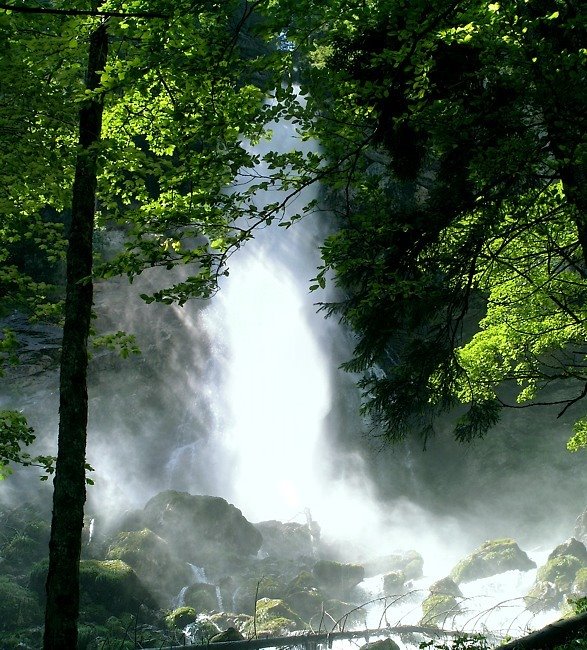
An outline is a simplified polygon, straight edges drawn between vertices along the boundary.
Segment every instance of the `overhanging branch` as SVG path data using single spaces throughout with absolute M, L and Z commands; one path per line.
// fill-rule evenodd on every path
M 60 9 L 45 7 L 39 7 L 17 6 L 8 4 L 0 3 L 0 9 L 16 13 L 37 14 L 47 14 L 69 16 L 87 16 L 123 18 L 145 18 L 150 19 L 161 18 L 165 19 L 171 16 L 155 12 L 133 13 L 110 11 L 72 9 Z

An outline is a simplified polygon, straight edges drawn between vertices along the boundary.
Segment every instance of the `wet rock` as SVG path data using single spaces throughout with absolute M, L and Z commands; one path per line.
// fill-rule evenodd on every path
M 169 490 L 156 495 L 147 504 L 135 523 L 150 529 L 168 542 L 174 553 L 186 561 L 198 565 L 205 565 L 208 559 L 226 555 L 239 557 L 256 555 L 262 543 L 262 536 L 251 523 L 247 521 L 240 510 L 220 497 L 197 495 Z
M 205 583 L 197 583 L 188 587 L 185 592 L 184 597 L 185 605 L 194 608 L 196 612 L 201 613 L 206 612 L 217 611 L 219 608 L 216 586 Z
M 558 608 L 562 601 L 561 595 L 557 590 L 554 584 L 549 582 L 537 581 L 532 587 L 529 592 L 524 598 L 524 602 L 527 608 L 530 612 L 537 613 Z
M 450 595 L 457 597 L 463 597 L 462 593 L 456 582 L 449 577 L 446 577 L 442 579 L 435 582 L 431 585 L 429 589 L 431 593 L 435 594 L 439 594 Z
M 373 642 L 367 643 L 361 646 L 359 650 L 400 650 L 400 646 L 391 639 L 383 639 Z
M 209 643 L 216 643 L 234 641 L 241 641 L 245 639 L 245 638 L 238 630 L 233 627 L 229 627 L 229 628 L 215 635 L 210 639 Z
M 383 580 L 383 590 L 386 595 L 400 595 L 406 593 L 407 589 L 406 584 L 406 574 L 402 571 L 393 571 L 384 575 Z
M 573 593 L 575 581 L 579 572 L 583 567 L 583 563 L 577 557 L 570 555 L 557 555 L 552 557 L 538 570 L 535 584 L 525 598 L 528 609 L 534 612 L 557 608 L 564 602 L 565 598 Z
M 363 566 L 356 564 L 348 564 L 327 560 L 319 560 L 314 566 L 312 571 L 317 580 L 320 587 L 327 589 L 330 593 L 344 596 L 350 592 L 352 588 L 359 584 L 365 578 L 365 571 Z
M 574 580 L 572 588 L 573 595 L 581 597 L 587 597 L 587 568 L 581 568 L 577 573 Z
M 254 524 L 255 528 L 261 533 L 263 540 L 261 551 L 271 557 L 285 558 L 312 557 L 314 552 L 312 534 L 308 525 L 291 522 L 284 523 L 274 520 L 270 520 Z
M 587 566 L 587 549 L 584 543 L 572 537 L 555 548 L 548 557 L 548 561 L 561 556 L 572 556 L 576 558 L 586 566 Z
M 433 625 L 442 627 L 446 623 L 451 621 L 460 611 L 460 607 L 455 597 L 451 595 L 434 593 L 429 595 L 422 603 L 422 609 L 423 615 L 420 621 L 420 625 Z
M 456 583 L 468 582 L 498 574 L 511 570 L 527 571 L 537 566 L 519 546 L 513 539 L 503 538 L 484 542 L 479 548 L 459 562 L 452 570 L 450 574 L 451 579 Z
M 278 635 L 284 635 L 296 630 L 304 629 L 304 624 L 300 617 L 295 614 L 282 599 L 278 599 L 262 598 L 256 602 L 256 615 L 254 620 L 250 621 L 245 631 L 249 634 L 256 632 L 257 634 Z
M 168 629 L 182 629 L 187 625 L 195 621 L 197 616 L 196 610 L 194 608 L 186 606 L 177 608 L 165 616 L 165 624 Z
M 106 560 L 121 560 L 131 566 L 141 581 L 146 585 L 156 598 L 161 607 L 167 606 L 170 601 L 184 585 L 189 584 L 192 578 L 192 573 L 188 564 L 174 556 L 168 542 L 147 528 L 139 531 L 123 532 L 118 534 L 111 543 L 106 554 Z
M 423 566 L 424 562 L 422 556 L 416 551 L 410 550 L 402 553 L 396 553 L 372 559 L 364 563 L 365 573 L 365 577 L 369 577 L 381 574 L 390 573 L 396 571 L 402 571 L 405 575 L 407 580 L 420 578 L 423 574 Z

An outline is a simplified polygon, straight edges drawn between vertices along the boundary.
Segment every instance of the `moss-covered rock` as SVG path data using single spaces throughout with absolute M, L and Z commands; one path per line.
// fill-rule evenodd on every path
M 308 587 L 310 588 L 303 589 L 289 593 L 284 599 L 287 605 L 302 619 L 309 622 L 313 618 L 322 612 L 322 608 L 325 601 L 324 595 L 316 588 Z
M 420 622 L 421 625 L 438 625 L 443 626 L 446 621 L 451 619 L 460 612 L 460 607 L 455 597 L 451 595 L 434 593 L 429 595 L 422 603 L 422 609 L 423 615 Z
M 587 566 L 587 549 L 583 543 L 572 537 L 556 547 L 550 554 L 547 561 L 549 561 L 557 557 L 564 556 L 572 556 L 576 558 L 585 566 Z
M 387 638 L 389 639 L 383 639 L 365 644 L 361 646 L 359 650 L 400 650 L 399 646 L 394 640 Z
M 198 615 L 195 621 L 193 621 L 182 627 L 186 640 L 190 644 L 205 644 L 221 632 L 219 628 L 208 616 L 202 615 Z
M 174 556 L 167 541 L 145 527 L 138 531 L 121 532 L 110 543 L 106 556 L 107 560 L 120 560 L 131 566 L 141 581 L 153 595 L 161 607 L 165 606 L 179 591 L 182 587 L 190 582 L 192 575 L 188 564 Z
M 175 609 L 165 616 L 165 624 L 168 629 L 182 629 L 189 624 L 196 621 L 197 613 L 193 607 L 184 606 Z
M 313 535 L 317 532 L 314 528 L 311 532 L 307 524 L 302 524 L 294 522 L 288 522 L 284 523 L 274 520 L 270 520 L 254 524 L 255 528 L 261 533 L 263 541 L 261 550 L 269 556 L 281 558 L 286 557 L 290 558 L 307 557 L 312 557 L 313 553 Z
M 383 580 L 383 590 L 386 595 L 400 595 L 406 593 L 406 574 L 402 571 L 393 571 L 384 575 Z
M 80 619 L 85 622 L 90 621 L 101 623 L 111 616 L 119 616 L 126 612 L 135 615 L 141 606 L 151 609 L 157 608 L 157 603 L 130 566 L 120 560 L 109 560 L 105 561 L 91 560 L 81 560 L 80 565 Z M 43 602 L 45 595 L 45 585 L 48 563 L 44 561 L 34 566 L 29 579 L 30 587 Z
M 550 559 L 538 570 L 536 582 L 524 599 L 528 610 L 535 612 L 558 608 L 564 602 L 566 597 L 573 595 L 576 579 L 583 566 L 582 561 L 573 555 L 551 555 Z
M 128 521 L 137 529 L 148 528 L 168 542 L 174 554 L 186 561 L 203 567 L 210 558 L 222 555 L 235 555 L 240 557 L 256 555 L 262 543 L 262 536 L 251 523 L 247 521 L 240 510 L 220 497 L 197 495 L 169 490 L 158 494 L 148 502 L 142 512 L 136 513 Z
M 560 555 L 548 560 L 544 566 L 540 567 L 537 573 L 537 581 L 548 582 L 552 583 L 561 594 L 570 593 L 573 583 L 578 572 L 583 566 L 583 562 L 574 556 L 568 555 Z
M 313 568 L 313 573 L 318 582 L 320 587 L 327 589 L 332 595 L 346 596 L 352 588 L 359 584 L 365 578 L 365 571 L 363 566 L 358 564 L 348 564 L 327 560 L 321 560 L 316 562 Z
M 260 578 L 256 576 L 243 578 L 235 591 L 233 599 L 235 611 L 250 615 L 254 615 L 254 605 L 255 601 L 263 598 L 278 599 L 284 598 L 287 594 L 289 581 L 284 577 L 279 575 L 267 574 Z
M 244 640 L 245 637 L 236 629 L 234 627 L 230 627 L 226 630 L 221 632 L 214 636 L 210 639 L 210 643 L 215 643 L 235 641 L 239 641 Z
M 21 586 L 10 577 L 2 575 L 0 578 L 0 630 L 4 631 L 17 629 L 43 623 L 42 612 L 38 600 L 33 592 Z
M 221 630 L 226 630 L 231 627 L 232 627 L 241 632 L 246 629 L 249 623 L 252 619 L 250 615 L 224 612 L 220 612 L 207 616 L 208 619 Z
M 205 583 L 197 583 L 188 587 L 185 592 L 184 599 L 186 605 L 194 608 L 199 613 L 216 611 L 220 608 L 218 600 L 217 588 L 213 585 Z
M 409 550 L 401 553 L 395 553 L 370 559 L 364 563 L 366 577 L 370 577 L 376 575 L 390 573 L 396 571 L 402 571 L 405 575 L 407 580 L 417 579 L 423 576 L 423 558 L 416 550 Z
M 344 627 L 348 628 L 355 626 L 366 626 L 365 622 L 367 612 L 363 607 L 359 607 L 351 603 L 335 599 L 330 599 L 324 602 L 323 606 L 325 617 L 325 621 L 344 623 Z M 318 622 L 315 618 L 310 622 L 314 624 Z
M 460 589 L 456 583 L 450 577 L 446 577 L 435 582 L 431 585 L 429 589 L 431 593 L 450 595 L 457 597 L 464 597 Z
M 0 570 L 5 574 L 19 575 L 28 574 L 33 564 L 46 558 L 48 553 L 48 544 L 50 533 L 50 527 L 48 515 L 35 506 L 27 503 L 17 508 L 0 510 Z
M 295 630 L 299 630 L 304 628 L 304 624 L 301 618 L 294 613 L 283 600 L 279 599 L 262 598 L 256 602 L 256 617 L 254 621 L 250 621 L 249 625 L 244 629 L 249 635 L 256 629 L 257 634 L 262 633 L 268 633 L 272 635 L 277 635 L 286 634 Z
M 512 570 L 527 571 L 537 566 L 519 546 L 513 539 L 503 538 L 484 542 L 479 548 L 459 562 L 451 571 L 450 576 L 455 583 L 469 582 Z

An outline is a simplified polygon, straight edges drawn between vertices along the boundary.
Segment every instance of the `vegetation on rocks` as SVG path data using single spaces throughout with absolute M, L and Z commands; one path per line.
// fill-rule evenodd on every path
M 514 540 L 505 538 L 485 542 L 476 550 L 458 563 L 451 571 L 450 576 L 455 583 L 468 582 L 512 570 L 518 570 L 525 571 L 536 567 L 535 563 L 522 551 Z
M 453 617 L 460 612 L 460 607 L 455 597 L 447 594 L 432 593 L 422 602 L 422 617 L 420 621 L 422 625 L 434 625 L 443 626 L 450 622 Z

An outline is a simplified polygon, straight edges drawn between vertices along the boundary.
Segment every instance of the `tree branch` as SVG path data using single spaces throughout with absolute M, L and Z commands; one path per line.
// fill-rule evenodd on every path
M 170 18 L 170 15 L 155 12 L 135 13 L 130 13 L 111 11 L 88 10 L 74 9 L 58 9 L 46 7 L 38 7 L 16 6 L 8 4 L 0 3 L 0 9 L 16 13 L 37 14 L 46 14 L 70 16 L 87 16 L 125 18 L 145 18 L 149 19 L 160 18 Z

